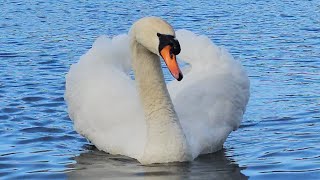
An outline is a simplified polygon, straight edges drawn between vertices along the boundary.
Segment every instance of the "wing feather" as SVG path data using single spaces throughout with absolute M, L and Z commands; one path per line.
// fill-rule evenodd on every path
M 234 60 L 227 50 L 214 44 L 206 36 L 198 36 L 189 31 L 183 30 L 178 30 L 176 34 L 181 46 L 182 51 L 179 58 L 188 63 L 191 67 L 189 71 L 181 82 L 173 81 L 168 84 L 168 88 L 183 128 L 189 142 L 194 157 L 201 153 L 207 153 L 216 151 L 220 149 L 230 132 L 238 128 L 241 122 L 249 97 L 249 80 L 247 75 L 240 63 Z
M 140 156 L 143 151 L 145 140 L 145 125 L 144 118 L 136 89 L 133 80 L 129 77 L 130 66 L 129 39 L 127 35 L 121 35 L 110 39 L 105 36 L 99 37 L 94 43 L 92 48 L 84 55 L 80 59 L 78 63 L 72 65 L 66 77 L 66 89 L 65 98 L 68 105 L 68 109 L 70 117 L 74 122 L 75 129 L 81 134 L 91 141 L 101 150 L 114 154 L 121 154 L 136 158 Z

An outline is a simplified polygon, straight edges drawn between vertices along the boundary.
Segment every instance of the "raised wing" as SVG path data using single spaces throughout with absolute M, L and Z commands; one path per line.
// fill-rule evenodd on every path
M 129 48 L 129 39 L 127 35 L 121 35 L 110 39 L 105 36 L 99 37 L 94 43 L 92 48 L 85 54 L 80 59 L 78 63 L 72 65 L 66 77 L 66 89 L 65 98 L 68 106 L 68 110 L 70 117 L 74 122 L 75 128 L 77 132 L 83 135 L 91 141 L 100 149 L 115 154 L 121 154 L 136 158 L 141 155 L 142 149 L 144 147 L 145 131 L 145 124 L 141 106 L 138 100 L 138 95 L 133 82 L 128 74 L 131 67 Z
M 222 147 L 223 143 L 231 131 L 237 129 L 241 122 L 249 97 L 249 80 L 244 70 L 239 62 L 235 61 L 231 55 L 223 48 L 219 47 L 214 44 L 205 36 L 197 36 L 190 31 L 180 30 L 175 33 L 181 45 L 181 53 L 178 57 L 190 65 L 189 71 L 185 73 L 184 78 L 181 82 L 173 81 L 168 84 L 168 88 L 183 128 L 189 142 L 194 157 L 201 153 L 207 153 L 220 150 L 214 147 Z

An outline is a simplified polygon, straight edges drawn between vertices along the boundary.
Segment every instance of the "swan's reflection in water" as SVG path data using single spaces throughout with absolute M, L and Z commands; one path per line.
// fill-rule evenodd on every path
M 76 164 L 71 165 L 72 171 L 68 173 L 69 179 L 148 179 L 152 180 L 173 179 L 181 180 L 188 179 L 249 179 L 241 173 L 241 168 L 227 157 L 226 156 L 224 150 L 218 152 L 213 154 L 205 155 L 199 157 L 192 162 L 186 163 L 153 164 L 155 165 L 144 166 L 140 164 L 135 160 L 124 156 L 116 155 L 111 155 L 100 151 L 93 147 L 92 146 L 90 151 L 79 155 L 80 156 L 75 157 Z

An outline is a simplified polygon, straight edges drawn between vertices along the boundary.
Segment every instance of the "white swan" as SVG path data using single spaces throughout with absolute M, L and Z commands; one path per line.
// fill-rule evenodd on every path
M 175 33 L 172 27 L 162 19 L 154 17 L 147 17 L 139 20 L 133 25 L 128 36 L 124 35 L 116 36 L 111 40 L 104 36 L 98 38 L 89 51 L 81 57 L 79 62 L 72 65 L 66 77 L 66 92 L 65 96 L 70 117 L 74 122 L 76 131 L 86 137 L 99 149 L 114 154 L 122 154 L 136 159 L 143 164 L 162 163 L 194 160 L 199 154 L 215 152 L 220 149 L 230 132 L 239 127 L 249 96 L 249 80 L 243 68 L 226 50 L 215 45 L 206 36 L 198 36 L 186 30 L 182 30 Z M 163 57 L 171 73 L 176 79 L 181 80 L 182 75 L 175 58 L 180 51 L 179 41 L 181 45 L 181 53 L 179 57 L 191 65 L 182 81 L 173 81 L 168 84 L 169 93 L 166 87 L 159 57 Z M 131 62 L 135 77 L 134 81 L 130 77 Z

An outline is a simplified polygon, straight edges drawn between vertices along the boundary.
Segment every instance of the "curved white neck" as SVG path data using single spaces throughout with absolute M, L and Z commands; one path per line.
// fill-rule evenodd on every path
M 139 161 L 146 164 L 157 162 L 161 162 L 184 161 L 189 159 L 188 149 L 186 139 L 175 111 L 165 83 L 159 57 L 151 52 L 133 39 L 131 42 L 132 57 L 133 61 L 132 63 L 138 90 L 140 98 L 144 111 L 147 127 L 147 140 L 143 157 Z

